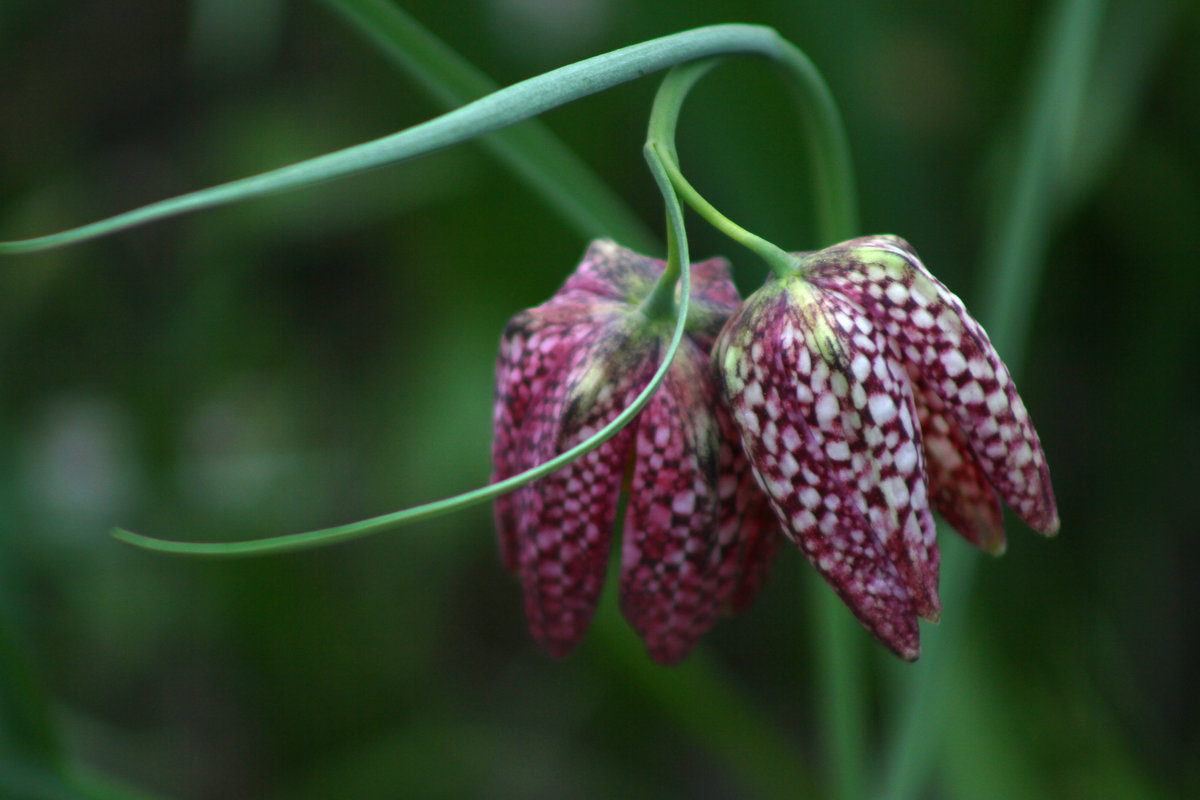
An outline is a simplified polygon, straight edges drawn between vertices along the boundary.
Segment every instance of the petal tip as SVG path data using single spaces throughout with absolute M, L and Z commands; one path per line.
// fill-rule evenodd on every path
M 538 636 L 535 631 L 534 638 L 536 643 L 543 652 L 554 660 L 562 660 L 574 652 L 578 645 L 578 640 L 569 641 L 560 639 L 549 639 Z
M 677 666 L 694 648 L 695 642 L 691 642 L 686 646 L 654 646 L 647 644 L 647 654 L 657 665 L 670 667 Z
M 1007 549 L 1007 542 L 1002 536 L 1001 538 L 985 542 L 981 547 L 985 552 L 994 557 L 1000 557 L 1004 555 Z

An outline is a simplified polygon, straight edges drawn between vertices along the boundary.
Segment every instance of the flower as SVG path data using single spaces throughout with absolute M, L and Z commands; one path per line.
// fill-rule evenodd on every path
M 686 333 L 663 383 L 637 417 L 610 440 L 561 469 L 496 500 L 495 511 L 502 561 L 523 580 L 528 625 L 536 642 L 554 657 L 566 656 L 579 643 L 595 611 L 607 568 L 609 545 L 623 480 L 630 488 L 621 555 L 620 603 L 623 614 L 642 637 L 652 659 L 672 664 L 688 653 L 725 607 L 742 610 L 757 591 L 778 542 L 774 522 L 737 443 L 736 434 L 708 364 L 715 335 L 740 303 L 725 261 L 713 260 L 692 265 L 693 292 Z M 651 320 L 639 309 L 666 265 L 605 241 L 596 241 L 560 291 L 546 303 L 513 316 L 503 334 L 498 361 L 493 450 L 494 480 L 501 480 L 546 461 L 596 433 L 634 400 L 656 371 L 672 337 L 674 320 Z
M 981 326 L 968 314 L 960 300 L 928 272 L 909 245 L 894 235 L 854 239 L 818 252 L 799 254 L 795 275 L 766 283 L 725 325 L 714 349 L 714 365 L 754 472 L 786 534 L 799 547 L 869 631 L 901 657 L 912 661 L 919 655 L 918 616 L 935 621 L 941 612 L 937 594 L 939 558 L 931 507 L 973 544 L 997 554 L 1005 548 L 1001 498 L 1038 532 L 1054 535 L 1059 522 L 1044 455 L 1037 435 L 1008 372 Z

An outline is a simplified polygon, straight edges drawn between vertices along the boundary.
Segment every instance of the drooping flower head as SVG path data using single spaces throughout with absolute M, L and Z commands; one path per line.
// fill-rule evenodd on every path
M 776 544 L 775 524 L 749 469 L 708 364 L 715 335 L 741 302 L 723 260 L 692 265 L 692 298 L 685 336 L 663 383 L 635 420 L 601 446 L 562 469 L 496 500 L 495 508 L 501 555 L 507 567 L 522 578 L 529 629 L 537 642 L 556 658 L 568 654 L 580 641 L 594 613 L 603 584 L 621 487 L 628 476 L 630 489 L 621 556 L 620 606 L 656 661 L 671 664 L 687 654 L 724 608 L 742 609 L 758 589 Z M 504 331 L 498 360 L 493 452 L 494 480 L 500 480 L 544 462 L 594 434 L 634 400 L 656 371 L 672 338 L 673 320 L 651 320 L 638 308 L 666 267 L 664 262 L 640 256 L 607 240 L 593 243 L 576 271 L 549 302 L 515 315 Z
M 718 336 L 713 363 L 753 468 L 786 535 L 801 549 L 869 631 L 899 655 L 912 661 L 919 653 L 917 617 L 938 619 L 938 553 L 931 507 L 973 544 L 997 554 L 1005 548 L 1001 498 L 1034 529 L 1051 536 L 1060 525 L 1041 444 L 1010 376 L 981 326 L 968 314 L 960 300 L 930 274 L 907 243 L 893 235 L 857 238 L 815 253 L 800 253 L 795 276 L 770 281 L 748 300 Z

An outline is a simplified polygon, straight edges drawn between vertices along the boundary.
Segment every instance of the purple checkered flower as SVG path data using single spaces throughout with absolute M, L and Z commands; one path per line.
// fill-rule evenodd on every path
M 799 547 L 869 631 L 901 657 L 913 661 L 919 653 L 917 616 L 936 621 L 941 611 L 937 594 L 939 559 L 931 507 L 974 544 L 996 554 L 1005 548 L 1001 498 L 1037 532 L 1053 535 L 1060 525 L 1044 455 L 1037 435 L 1010 376 L 981 326 L 968 314 L 960 300 L 930 274 L 907 243 L 893 235 L 857 238 L 815 253 L 800 254 L 795 276 L 768 282 L 728 322 L 716 341 L 714 364 L 753 470 L 787 536 Z
M 601 446 L 554 473 L 496 500 L 495 513 L 504 564 L 522 578 L 528 623 L 534 639 L 555 658 L 565 656 L 579 643 L 595 611 L 609 559 L 609 546 L 623 482 L 630 487 L 621 554 L 620 606 L 656 661 L 673 664 L 687 654 L 724 609 L 742 610 L 757 591 L 777 544 L 776 525 L 737 442 L 737 435 L 708 364 L 715 335 L 741 302 L 723 260 L 693 264 L 691 309 L 684 338 L 662 385 L 634 421 Z M 498 361 L 493 450 L 494 480 L 501 480 L 544 462 L 593 435 L 633 401 L 657 370 L 672 338 L 674 321 L 648 319 L 639 308 L 666 267 L 664 262 L 640 256 L 607 240 L 593 243 L 577 270 L 550 301 L 514 316 L 503 334 Z

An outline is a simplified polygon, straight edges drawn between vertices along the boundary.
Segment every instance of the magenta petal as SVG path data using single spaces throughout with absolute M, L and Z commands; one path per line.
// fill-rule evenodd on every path
M 936 621 L 939 615 L 936 531 L 928 505 L 924 456 L 911 388 L 905 371 L 891 360 L 886 339 L 860 307 L 835 294 L 818 294 L 814 311 L 822 316 L 820 326 L 838 336 L 841 343 L 831 362 L 822 352 L 818 332 L 808 327 L 782 343 L 791 346 L 802 369 L 807 368 L 807 395 L 797 394 L 808 413 L 811 432 L 823 447 L 835 476 L 846 486 L 901 576 L 918 615 Z
M 731 595 L 729 605 L 731 611 L 737 615 L 746 612 L 762 588 L 768 576 L 771 563 L 778 552 L 781 540 L 778 523 L 766 498 L 755 483 L 755 489 L 762 497 L 755 502 L 755 509 L 743 516 L 741 535 L 743 542 L 737 582 Z M 751 481 L 756 480 L 749 471 Z
M 576 647 L 595 613 L 606 570 L 610 540 L 622 478 L 632 436 L 624 431 L 615 438 L 567 467 L 519 491 L 522 536 L 520 562 L 528 624 L 535 641 L 553 657 L 564 657 Z
M 781 287 L 768 287 L 749 302 L 722 335 L 717 354 L 728 399 L 753 468 L 787 534 L 873 634 L 901 657 L 915 660 L 919 651 L 919 635 L 913 601 L 895 565 L 876 537 L 856 489 L 858 483 L 845 481 L 850 453 L 845 441 L 832 440 L 820 429 L 828 417 L 823 403 L 819 412 L 817 402 L 831 375 L 824 361 L 816 358 L 804 340 L 806 333 Z M 769 335 L 755 335 L 768 328 Z
M 762 582 L 777 540 L 763 511 L 765 502 L 739 449 L 729 413 L 722 405 L 706 355 L 721 327 L 740 302 L 725 261 L 717 259 L 693 265 L 692 302 L 686 325 L 687 335 L 664 385 L 634 422 L 595 451 L 563 469 L 495 501 L 496 519 L 503 560 L 521 576 L 530 630 L 539 644 L 554 656 L 564 656 L 577 645 L 593 615 L 602 586 L 621 483 L 628 476 L 633 487 L 626 530 L 621 605 L 655 659 L 668 664 L 682 658 L 725 607 L 743 608 Z M 663 272 L 666 263 L 634 253 L 607 240 L 591 244 L 581 264 L 552 299 L 513 318 L 505 332 L 497 365 L 493 480 L 501 480 L 546 461 L 595 433 L 634 400 L 657 367 L 671 329 L 662 321 L 649 320 L 637 308 Z
M 771 563 L 778 551 L 780 542 L 779 527 L 767 498 L 759 485 L 739 440 L 738 433 L 728 410 L 722 404 L 718 414 L 723 429 L 722 466 L 720 491 L 721 507 L 718 529 L 723 542 L 737 538 L 740 543 L 733 579 L 735 583 L 729 601 L 730 610 L 736 614 L 744 613 L 760 591 L 768 576 Z
M 544 315 L 525 312 L 514 317 L 505 329 L 498 357 L 492 452 L 493 461 L 492 482 L 500 481 L 536 465 L 535 438 L 526 430 L 535 426 L 549 413 L 546 408 L 559 394 L 566 375 L 566 365 L 585 335 L 587 328 L 569 326 Z M 519 540 L 515 494 L 510 493 L 497 498 L 494 505 L 497 530 L 502 560 L 508 571 L 515 572 L 518 567 Z
M 630 426 L 596 449 L 563 468 L 515 492 L 520 538 L 519 558 L 529 628 L 535 640 L 552 656 L 562 657 L 576 648 L 595 612 L 606 571 L 611 533 L 614 526 L 620 490 L 633 446 L 634 428 Z M 595 355 L 608 340 L 608 330 L 602 327 L 594 331 L 593 347 L 584 347 L 569 368 L 569 378 L 555 403 L 547 403 L 538 417 L 529 421 L 521 433 L 535 446 L 535 462 L 543 462 L 588 438 L 630 404 L 644 385 L 655 365 L 652 361 L 622 375 L 619 385 L 606 382 L 607 365 Z M 599 382 L 602 388 L 593 395 L 589 388 Z M 595 370 L 605 373 L 598 379 Z
M 704 368 L 707 360 L 693 344 L 684 343 L 664 383 L 638 419 L 634 465 L 623 543 L 620 603 L 625 616 L 643 638 L 649 653 L 659 663 L 672 664 L 684 657 L 715 622 L 734 584 L 728 580 L 722 597 L 722 564 L 738 542 L 719 540 L 717 525 L 720 431 L 710 411 L 716 396 Z
M 1056 533 L 1059 523 L 1046 462 L 1038 436 L 1007 370 L 981 326 L 968 313 L 960 300 L 928 272 L 905 241 L 891 235 L 852 240 L 823 252 L 813 266 L 812 281 L 841 292 L 865 307 L 884 325 L 907 370 L 931 389 L 944 405 L 946 418 L 956 424 L 980 469 L 1001 496 L 1032 528 L 1046 534 Z
M 930 503 L 954 529 L 974 545 L 994 555 L 1002 554 L 1006 545 L 1001 504 L 998 496 L 978 465 L 960 429 L 946 417 L 940 399 L 922 387 L 923 402 L 916 403 L 926 457 L 926 470 L 929 486 Z

